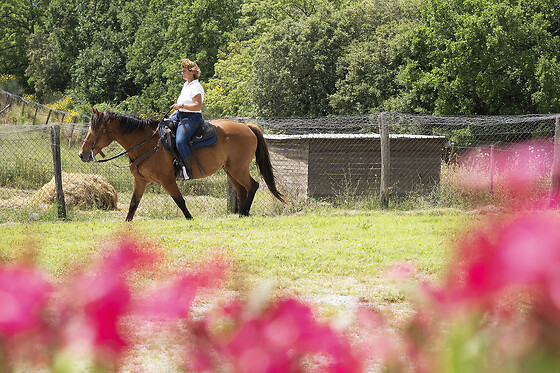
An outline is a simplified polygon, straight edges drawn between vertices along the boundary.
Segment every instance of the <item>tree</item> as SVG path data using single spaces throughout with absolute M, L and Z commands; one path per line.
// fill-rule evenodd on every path
M 128 61 L 127 70 L 137 84 L 141 86 L 141 91 L 126 100 L 121 107 L 147 112 L 164 110 L 175 100 L 179 93 L 183 82 L 180 72 L 180 62 L 185 57 L 197 62 L 202 71 L 201 82 L 213 77 L 215 64 L 220 50 L 225 48 L 229 42 L 232 30 L 235 28 L 238 16 L 239 6 L 234 0 L 196 0 L 167 2 L 160 0 L 151 0 L 148 4 L 143 22 L 139 26 L 134 35 L 134 41 L 127 50 Z
M 135 92 L 136 87 L 126 71 L 126 49 L 132 40 L 132 32 L 141 18 L 137 15 L 136 23 L 129 21 L 126 28 L 122 28 L 123 20 L 130 14 L 137 14 L 131 7 L 135 4 L 124 0 L 91 0 L 86 2 L 78 0 L 52 0 L 46 12 L 44 24 L 36 29 L 29 52 L 30 62 L 27 72 L 40 94 L 56 91 L 71 90 L 84 100 L 93 105 L 104 101 L 114 103 L 119 102 Z
M 321 116 L 330 114 L 329 101 L 329 96 L 333 94 L 336 81 L 336 62 L 340 55 L 342 47 L 346 42 L 344 35 L 339 33 L 335 20 L 327 14 L 318 13 L 308 17 L 297 20 L 287 19 L 282 22 L 271 32 L 264 36 L 253 60 L 253 73 L 250 89 L 250 96 L 255 106 L 255 114 L 265 116 Z
M 538 112 L 543 113 L 560 113 L 560 58 L 555 56 L 551 58 L 549 58 L 542 56 L 539 60 L 537 64 L 536 74 L 538 86 L 538 91 L 534 93 L 532 97 L 538 108 Z
M 42 28 L 38 28 L 29 40 L 29 48 L 27 54 L 29 64 L 26 70 L 26 75 L 30 77 L 29 81 L 34 87 L 39 100 L 44 100 L 51 92 L 63 92 L 66 88 L 70 79 L 70 75 L 69 70 L 62 65 L 59 57 L 62 53 L 57 42 L 56 31 L 50 34 L 45 34 Z
M 15 76 L 21 87 L 27 87 L 25 72 L 28 65 L 27 54 L 29 37 L 33 34 L 36 25 L 40 23 L 43 14 L 50 1 L 46 0 L 39 0 L 35 1 L 27 0 L 3 0 L 0 4 L 0 73 L 10 74 Z
M 215 116 L 243 116 L 262 115 L 255 103 L 254 95 L 259 89 L 255 79 L 260 73 L 254 73 L 254 60 L 257 53 L 262 54 L 259 50 L 264 44 L 269 42 L 271 34 L 281 32 L 275 29 L 284 22 L 288 27 L 299 22 L 305 23 L 308 18 L 315 17 L 319 14 L 326 19 L 332 16 L 341 5 L 341 0 L 244 0 L 242 4 L 236 27 L 232 32 L 232 39 L 226 49 L 222 50 L 215 66 L 215 73 L 208 83 L 207 107 L 210 113 Z M 321 22 L 320 18 L 316 23 Z
M 338 61 L 336 70 L 338 77 L 336 83 L 336 90 L 330 97 L 330 103 L 336 113 L 341 114 L 355 114 L 373 111 L 396 109 L 393 103 L 404 87 L 398 82 L 397 77 L 400 67 L 404 61 L 404 49 L 406 37 L 409 32 L 416 24 L 421 3 L 417 1 L 389 1 L 363 0 L 342 10 L 338 16 L 340 31 L 345 33 L 349 42 Z
M 251 116 L 252 112 L 253 106 L 249 98 L 249 83 L 252 73 L 252 62 L 257 46 L 257 41 L 252 40 L 245 42 L 232 42 L 228 48 L 229 54 L 224 53 L 215 66 L 215 74 L 209 81 L 206 87 L 205 105 L 210 115 L 215 117 L 232 116 Z
M 535 93 L 543 89 L 537 78 L 538 67 L 545 65 L 543 61 L 552 61 L 558 54 L 558 19 L 558 6 L 551 0 L 538 0 L 528 4 L 506 0 L 427 0 L 423 15 L 423 24 L 410 35 L 410 54 L 401 76 L 403 82 L 414 98 L 410 110 L 440 114 L 509 114 L 536 113 L 539 108 L 535 101 Z M 543 90 L 541 100 L 548 95 Z

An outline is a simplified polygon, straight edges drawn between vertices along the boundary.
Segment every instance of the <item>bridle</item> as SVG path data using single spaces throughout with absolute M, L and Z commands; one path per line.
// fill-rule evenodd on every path
M 150 141 L 159 131 L 159 129 L 162 124 L 164 119 L 169 113 L 171 108 L 164 116 L 150 137 L 149 137 L 140 143 L 127 150 L 124 150 L 118 154 L 107 159 L 97 160 L 93 157 L 94 162 L 101 163 L 110 161 L 127 154 L 132 151 L 140 147 Z M 143 154 L 134 161 L 130 165 L 126 166 L 136 165 L 148 157 L 156 152 L 159 147 L 161 142 L 161 137 L 156 147 Z M 101 133 L 97 133 L 96 139 L 93 143 L 85 138 L 82 142 L 91 145 L 92 149 L 96 149 L 101 156 L 105 158 L 105 155 L 101 149 L 97 144 Z M 106 131 L 110 139 L 110 142 L 114 141 L 114 138 L 111 133 L 108 126 L 105 122 L 100 123 L 103 127 L 103 131 Z
M 104 153 L 101 148 L 97 145 L 99 137 L 100 137 L 100 133 L 97 133 L 97 134 L 96 138 L 94 142 L 92 142 L 86 139 L 83 140 L 83 143 L 90 145 L 92 149 L 96 149 L 100 155 L 104 158 L 106 157 Z M 111 141 L 111 143 L 114 139 L 108 127 L 104 122 L 103 124 L 103 131 L 106 131 Z M 108 160 L 102 160 L 98 161 L 93 158 L 95 162 L 103 162 Z

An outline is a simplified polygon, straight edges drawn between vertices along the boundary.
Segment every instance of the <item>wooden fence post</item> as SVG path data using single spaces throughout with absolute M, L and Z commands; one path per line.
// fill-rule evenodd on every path
M 39 107 L 36 103 L 35 107 L 36 106 L 34 117 L 33 121 L 33 125 L 35 125 L 38 111 Z
M 62 182 L 62 169 L 61 165 L 60 142 L 60 124 L 56 124 L 51 127 L 51 146 L 53 159 L 54 171 L 54 177 L 56 192 L 56 198 L 58 209 L 58 217 L 61 219 L 66 219 L 66 212 L 65 201 Z
M 46 120 L 45 125 L 48 124 L 52 111 L 52 109 L 49 109 L 49 112 Z
M 380 134 L 381 158 L 381 167 L 380 190 L 381 200 L 383 207 L 387 208 L 389 204 L 389 196 L 390 174 L 390 152 L 389 129 L 388 125 L 385 120 L 385 116 L 384 113 L 381 113 L 379 118 Z
M 552 170 L 551 188 L 550 207 L 557 207 L 560 203 L 559 196 L 560 198 L 560 115 L 558 115 L 555 120 L 555 127 L 554 148 L 554 152 Z
M 68 137 L 68 147 L 70 147 L 73 143 L 73 137 L 74 133 L 75 125 L 76 122 L 78 117 L 76 116 L 74 116 L 72 120 L 72 123 L 69 136 Z
M 227 179 L 227 211 L 231 213 L 239 213 L 240 206 L 239 205 L 239 200 L 235 189 L 228 178 Z

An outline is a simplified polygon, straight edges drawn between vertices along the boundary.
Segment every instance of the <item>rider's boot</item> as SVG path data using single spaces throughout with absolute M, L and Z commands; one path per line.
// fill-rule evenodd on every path
M 193 175 L 191 161 L 191 156 L 189 155 L 183 159 L 183 164 L 181 168 L 181 173 L 183 177 L 183 180 L 188 180 L 193 178 Z

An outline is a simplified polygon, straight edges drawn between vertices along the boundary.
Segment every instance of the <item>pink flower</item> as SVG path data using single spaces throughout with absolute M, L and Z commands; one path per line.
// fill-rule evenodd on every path
M 300 372 L 302 359 L 308 355 L 323 355 L 329 357 L 329 361 L 319 368 L 323 372 L 355 372 L 361 369 L 360 363 L 352 354 L 349 344 L 331 328 L 316 322 L 309 307 L 293 299 L 283 299 L 271 307 L 258 317 L 243 320 L 225 347 L 225 351 L 235 365 L 237 372 L 257 373 L 292 372 Z
M 69 298 L 70 307 L 74 319 L 69 321 L 66 333 L 70 343 L 78 343 L 88 346 L 103 357 L 111 360 L 119 356 L 127 345 L 126 341 L 123 337 L 121 321 L 132 309 L 131 291 L 127 280 L 132 271 L 143 269 L 157 261 L 160 257 L 152 250 L 143 250 L 138 244 L 127 237 L 122 237 L 118 243 L 116 250 L 110 252 L 97 268 L 77 275 L 72 281 Z
M 412 278 L 417 272 L 417 267 L 413 262 L 409 261 L 403 261 L 392 266 L 389 270 L 387 274 L 390 279 L 395 280 L 406 280 Z
M 143 300 L 138 304 L 136 312 L 145 316 L 160 318 L 176 318 L 180 319 L 188 316 L 193 302 L 198 292 L 202 290 L 214 287 L 224 278 L 227 265 L 224 261 L 218 258 L 209 258 L 199 269 L 179 274 L 174 279 L 164 286 L 160 286 L 155 290 L 145 295 Z
M 457 255 L 449 270 L 449 275 L 443 289 L 433 289 L 429 290 L 433 298 L 441 304 L 455 305 L 468 304 L 476 304 L 485 308 L 492 307 L 501 301 L 502 295 L 513 290 L 526 292 L 528 291 L 541 297 L 547 297 L 560 311 L 560 276 L 557 271 L 560 266 L 560 223 L 553 213 L 540 212 L 515 216 L 509 220 L 495 218 L 485 223 L 485 228 L 473 231 L 461 241 Z
M 529 203 L 534 203 L 548 192 L 548 188 L 543 188 L 541 181 L 550 176 L 553 156 L 553 148 L 551 142 L 539 141 L 518 144 L 504 148 L 497 148 L 482 147 L 473 150 L 461 158 L 459 170 L 455 176 L 459 186 L 466 191 L 492 191 L 497 196 L 502 198 L 502 203 L 517 207 Z
M 52 291 L 52 286 L 45 279 L 42 273 L 33 267 L 22 265 L 16 266 L 6 266 L 0 267 L 0 334 L 7 336 L 12 336 L 17 333 L 37 328 L 42 322 L 42 313 Z

